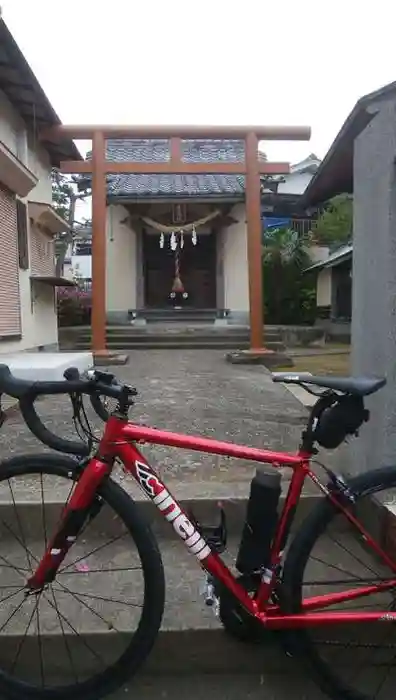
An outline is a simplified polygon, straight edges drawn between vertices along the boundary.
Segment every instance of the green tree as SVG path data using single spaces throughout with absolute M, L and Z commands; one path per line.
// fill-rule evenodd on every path
M 289 324 L 312 323 L 315 306 L 315 285 L 312 279 L 303 275 L 303 271 L 310 265 L 309 249 L 312 239 L 311 234 L 301 235 L 289 228 L 278 228 L 265 231 L 263 239 L 263 287 L 266 310 L 266 322 L 277 324 Z
M 71 200 L 75 193 L 75 189 L 73 181 L 70 177 L 60 173 L 58 170 L 54 168 L 51 173 L 52 189 L 52 195 L 53 207 L 62 218 L 69 222 L 70 206 Z
M 51 174 L 52 186 L 52 199 L 54 208 L 57 212 L 69 225 L 69 230 L 58 234 L 55 240 L 56 270 L 57 276 L 61 276 L 68 247 L 72 243 L 75 236 L 77 222 L 75 218 L 76 202 L 92 195 L 89 188 L 79 192 L 75 178 L 60 173 L 57 169 L 53 169 Z
M 353 226 L 353 201 L 352 196 L 345 194 L 340 194 L 330 200 L 322 214 L 319 217 L 315 229 L 315 237 L 319 243 L 334 248 L 342 244 L 346 244 L 352 240 Z

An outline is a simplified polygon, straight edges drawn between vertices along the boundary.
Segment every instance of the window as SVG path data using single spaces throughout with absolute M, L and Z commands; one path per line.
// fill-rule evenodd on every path
M 26 270 L 29 266 L 28 237 L 27 214 L 27 207 L 25 203 L 18 199 L 17 202 L 17 224 L 18 240 L 19 262 L 20 268 Z

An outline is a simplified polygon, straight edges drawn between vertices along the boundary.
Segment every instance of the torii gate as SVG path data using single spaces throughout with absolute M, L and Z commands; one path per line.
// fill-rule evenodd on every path
M 77 140 L 92 139 L 92 161 L 63 161 L 60 166 L 61 173 L 92 173 L 92 349 L 94 356 L 107 356 L 106 343 L 106 174 L 137 173 L 153 174 L 158 173 L 191 174 L 197 173 L 240 174 L 245 175 L 247 231 L 247 249 L 249 284 L 250 348 L 253 353 L 265 352 L 263 324 L 262 251 L 261 192 L 260 174 L 276 175 L 289 173 L 289 163 L 264 162 L 259 160 L 258 148 L 259 140 L 310 140 L 310 127 L 273 126 L 153 126 L 81 125 L 77 126 L 58 125 L 44 129 L 40 136 L 42 141 L 56 141 L 66 137 Z M 170 159 L 165 162 L 114 162 L 106 160 L 106 140 L 110 138 L 114 139 L 137 138 L 161 138 L 170 140 Z M 182 161 L 182 139 L 228 139 L 245 140 L 245 162 L 219 162 L 211 163 Z

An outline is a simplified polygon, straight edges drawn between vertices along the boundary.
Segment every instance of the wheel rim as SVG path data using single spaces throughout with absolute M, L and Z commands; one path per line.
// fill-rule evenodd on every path
M 106 491 L 106 501 L 102 500 L 101 513 L 85 526 L 84 530 L 64 561 L 54 583 L 36 594 L 26 595 L 25 581 L 44 551 L 45 544 L 59 519 L 61 507 L 70 497 L 74 483 L 63 469 L 58 475 L 42 472 L 37 468 L 29 473 L 0 479 L 0 498 L 9 505 L 0 511 L 0 531 L 2 546 L 0 550 L 0 632 L 3 636 L 0 652 L 0 678 L 4 688 L 33 697 L 44 697 L 54 692 L 58 698 L 75 695 L 76 689 L 88 688 L 101 677 L 103 681 L 110 668 L 115 668 L 133 641 L 144 612 L 144 583 L 142 563 L 130 532 L 116 511 L 110 494 Z M 26 503 L 26 498 L 33 493 L 40 506 Z M 21 500 L 25 500 L 24 508 L 19 507 Z M 54 493 L 58 500 L 54 505 Z

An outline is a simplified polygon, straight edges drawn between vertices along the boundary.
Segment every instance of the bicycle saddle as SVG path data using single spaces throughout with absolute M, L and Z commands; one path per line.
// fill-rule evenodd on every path
M 272 378 L 274 382 L 280 382 L 288 384 L 297 384 L 301 385 L 305 384 L 314 385 L 342 393 L 360 396 L 364 396 L 372 394 L 387 384 L 385 378 L 355 377 L 316 376 L 306 373 L 300 373 L 286 372 L 284 373 L 273 373 Z

